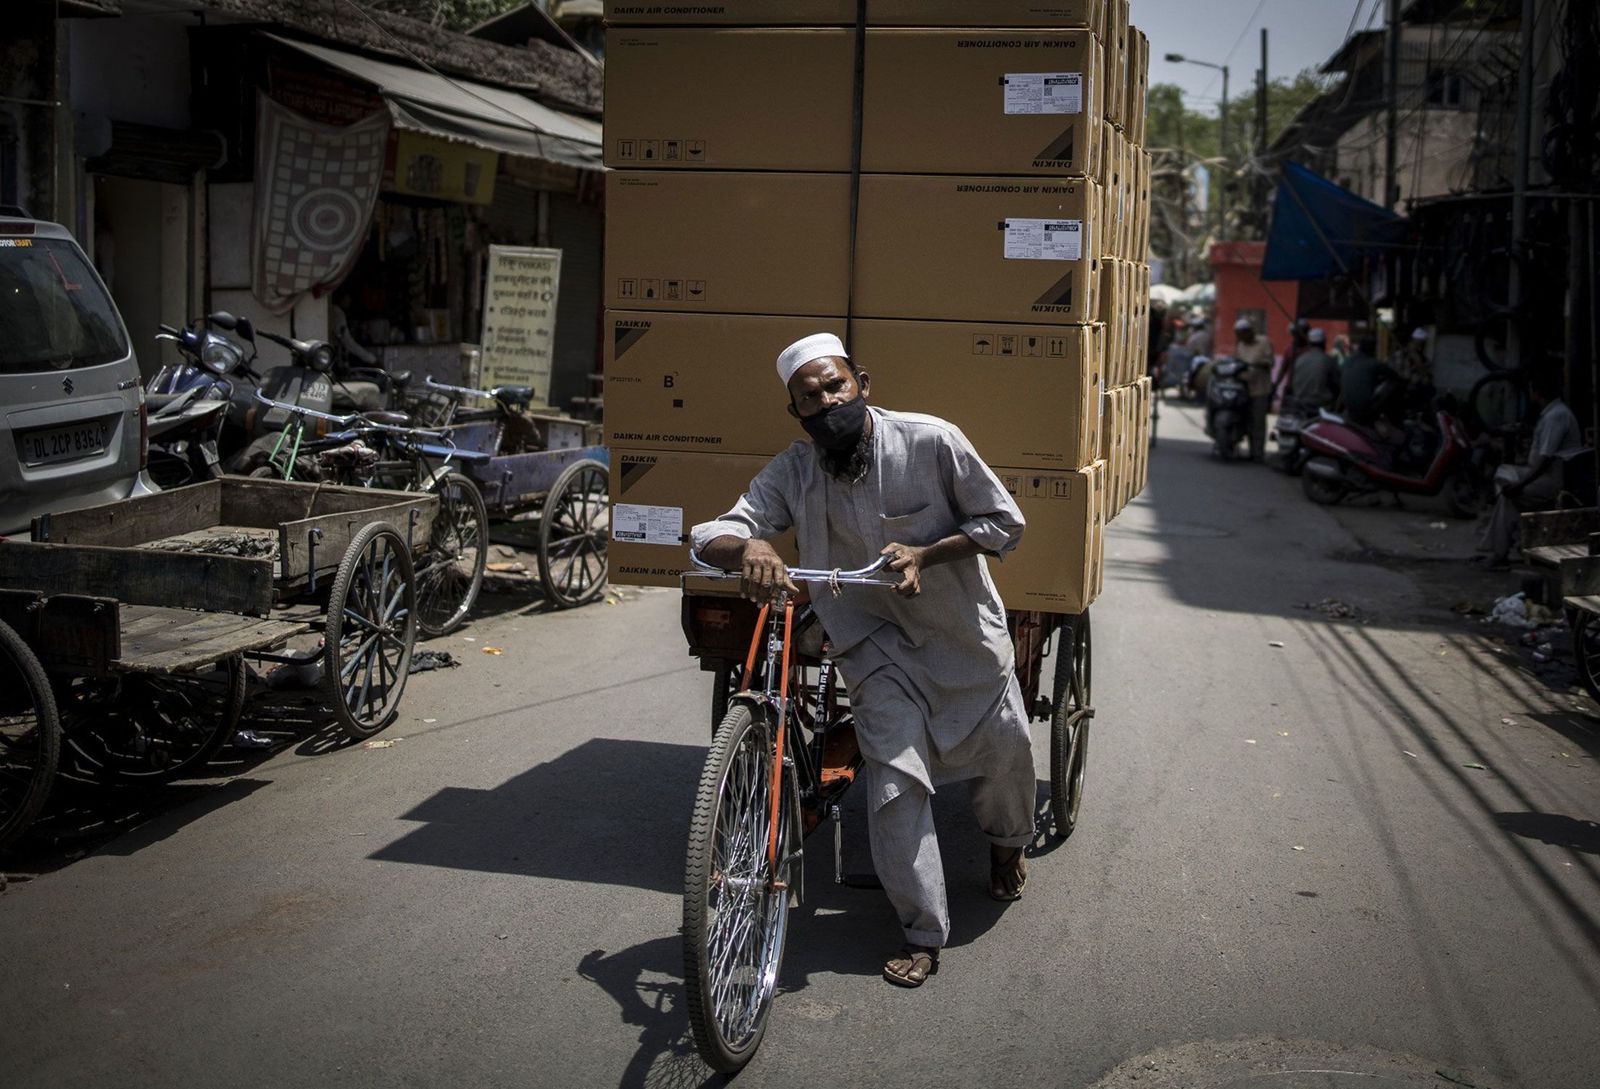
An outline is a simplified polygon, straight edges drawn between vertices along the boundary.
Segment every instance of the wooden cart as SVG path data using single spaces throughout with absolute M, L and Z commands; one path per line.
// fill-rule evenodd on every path
M 303 662 L 273 653 L 299 635 L 322 635 L 321 661 L 332 713 L 350 738 L 368 738 L 397 717 L 416 633 L 416 589 L 412 552 L 426 542 L 439 501 L 433 495 L 227 477 L 134 500 L 41 518 L 34 525 L 33 542 L 0 541 L 0 847 L 23 830 L 44 806 L 64 743 L 79 761 L 108 779 L 163 781 L 202 765 L 235 729 L 245 700 L 245 659 Z
M 527 527 L 533 532 L 525 543 L 536 549 L 539 572 L 549 601 L 562 608 L 593 602 L 604 591 L 607 574 L 609 452 L 599 441 L 599 428 L 592 423 L 528 411 L 526 389 L 481 390 L 438 383 L 428 378 L 423 391 L 448 407 L 445 413 L 427 419 L 431 426 L 444 426 L 454 446 L 437 452 L 476 483 L 491 521 Z M 493 407 L 461 409 L 462 400 L 475 398 Z

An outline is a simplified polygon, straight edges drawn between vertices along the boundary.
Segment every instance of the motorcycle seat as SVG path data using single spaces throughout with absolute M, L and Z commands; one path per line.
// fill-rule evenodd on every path
M 495 388 L 492 392 L 495 399 L 505 405 L 513 407 L 526 408 L 531 401 L 533 394 L 532 386 L 519 385 L 521 386 L 502 386 Z

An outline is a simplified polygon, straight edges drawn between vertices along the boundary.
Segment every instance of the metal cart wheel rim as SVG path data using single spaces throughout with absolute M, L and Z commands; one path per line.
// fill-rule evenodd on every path
M 54 781 L 60 750 L 60 722 L 50 684 L 38 659 L 14 629 L 0 621 L 0 709 L 0 850 L 13 841 L 32 823 L 45 804 Z M 17 761 L 31 757 L 30 762 L 19 767 Z
M 245 704 L 248 674 L 242 654 L 234 654 L 216 664 L 227 673 L 222 683 L 211 685 L 208 706 L 198 702 L 205 692 L 201 678 L 188 676 L 131 675 L 124 678 L 114 706 L 104 715 L 91 702 L 79 716 L 68 710 L 63 713 L 63 738 L 78 762 L 97 777 L 113 781 L 155 783 L 170 781 L 205 765 L 237 728 Z M 116 727 L 131 727 L 141 733 L 146 744 L 153 741 L 146 727 L 155 726 L 152 752 L 117 751 L 123 740 L 111 733 Z M 188 739 L 169 735 L 185 730 L 180 721 L 185 717 L 210 724 L 190 732 Z M 174 759 L 158 760 L 163 748 L 175 744 L 178 750 Z M 162 699 L 191 701 L 175 709 L 161 706 Z
M 1581 682 L 1595 700 L 1600 701 L 1600 616 L 1584 611 L 1575 616 L 1572 625 L 1572 647 L 1574 660 L 1578 670 Z
M 439 497 L 440 507 L 429 536 L 429 549 L 416 572 L 419 628 L 425 636 L 436 637 L 452 633 L 459 628 L 469 614 L 481 589 L 488 553 L 488 514 L 478 486 L 458 470 L 450 470 L 435 477 L 426 490 Z M 459 596 L 452 594 L 441 598 L 446 582 L 461 587 Z M 468 550 L 474 550 L 468 563 L 471 571 L 464 571 L 461 562 Z M 459 498 L 446 499 L 452 491 Z M 470 541 L 467 527 L 470 522 L 472 526 Z
M 598 598 L 605 588 L 608 570 L 607 541 L 609 533 L 608 468 L 600 462 L 587 458 L 568 467 L 557 480 L 546 499 L 540 523 L 538 565 L 547 599 L 560 609 L 584 605 Z M 572 506 L 573 496 L 582 494 L 581 507 Z
M 415 573 L 405 538 L 389 523 L 373 521 L 360 530 L 342 557 L 330 596 L 325 633 L 325 677 L 338 726 L 353 739 L 364 739 L 382 730 L 396 718 L 406 684 L 417 630 Z

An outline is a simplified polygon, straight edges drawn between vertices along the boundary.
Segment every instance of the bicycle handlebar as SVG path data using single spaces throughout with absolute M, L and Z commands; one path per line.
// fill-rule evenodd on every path
M 359 413 L 344 415 L 331 414 L 296 404 L 274 401 L 256 388 L 254 395 L 255 402 L 279 409 L 296 416 L 321 420 L 335 424 L 342 428 L 354 428 L 365 430 L 381 431 L 454 445 L 447 432 L 380 423 L 369 419 Z
M 446 384 L 435 381 L 432 375 L 427 375 L 424 380 L 424 386 L 429 389 L 464 396 L 472 396 L 488 400 L 495 399 L 494 392 L 468 387 Z
M 894 582 L 872 576 L 886 569 L 890 561 L 888 556 L 883 556 L 869 566 L 849 571 L 838 569 L 829 570 L 786 567 L 786 574 L 792 581 L 825 582 L 831 585 L 859 585 L 896 586 Z M 691 549 L 690 558 L 696 569 L 683 574 L 717 580 L 734 580 L 742 578 L 742 574 L 706 563 Z

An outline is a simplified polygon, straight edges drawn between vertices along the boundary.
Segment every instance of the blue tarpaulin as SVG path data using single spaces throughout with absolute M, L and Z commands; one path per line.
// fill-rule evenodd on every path
M 1350 275 L 1360 270 L 1366 258 L 1381 254 L 1406 239 L 1407 220 L 1292 161 L 1283 165 L 1261 273 L 1261 280 L 1318 280 Z

